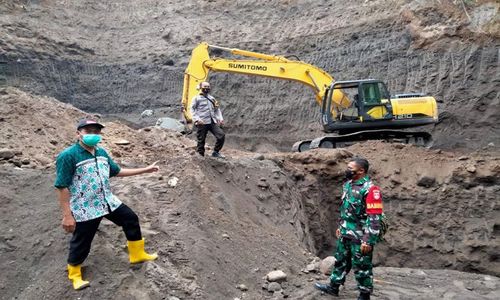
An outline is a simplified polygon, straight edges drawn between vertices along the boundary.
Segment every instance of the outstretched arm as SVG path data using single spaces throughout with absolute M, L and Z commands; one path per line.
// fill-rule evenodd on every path
M 129 169 L 121 168 L 119 173 L 115 176 L 120 177 L 124 177 L 138 175 L 147 173 L 151 173 L 159 171 L 159 166 L 155 165 L 159 162 L 157 161 L 152 164 L 148 166 L 143 168 L 139 168 Z

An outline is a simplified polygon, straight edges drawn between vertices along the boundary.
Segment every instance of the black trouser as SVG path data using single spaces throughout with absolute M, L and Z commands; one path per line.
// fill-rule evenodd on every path
M 216 124 L 212 122 L 211 124 L 196 125 L 197 131 L 197 152 L 202 155 L 204 155 L 205 149 L 205 142 L 207 134 L 210 130 L 216 139 L 216 143 L 214 149 L 215 152 L 219 152 L 222 148 L 224 144 L 225 138 L 225 134 L 221 128 Z
M 102 217 L 91 220 L 82 222 L 77 222 L 70 244 L 70 249 L 67 262 L 71 265 L 79 265 L 86 259 L 90 251 L 92 241 L 103 217 Z M 138 216 L 127 206 L 125 204 L 121 204 L 118 208 L 104 217 L 111 221 L 117 225 L 122 227 L 128 241 L 136 241 L 142 239 Z

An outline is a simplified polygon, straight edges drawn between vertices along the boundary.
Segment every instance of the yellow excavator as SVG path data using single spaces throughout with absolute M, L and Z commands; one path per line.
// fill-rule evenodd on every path
M 191 59 L 185 71 L 182 101 L 184 117 L 188 123 L 192 122 L 190 108 L 192 99 L 199 93 L 198 89 L 199 83 L 207 80 L 210 71 L 217 72 L 225 72 L 268 77 L 296 81 L 311 87 L 315 94 L 316 101 L 321 109 L 321 122 L 324 132 L 337 134 L 324 136 L 311 140 L 296 141 L 291 150 L 300 152 L 315 148 L 333 148 L 346 146 L 363 140 L 383 140 L 391 142 L 397 141 L 422 146 L 430 146 L 433 137 L 427 132 L 404 131 L 400 129 L 437 123 L 438 119 L 438 110 L 435 98 L 419 94 L 399 94 L 391 97 L 385 83 L 379 80 L 372 79 L 341 81 L 335 81 L 331 75 L 316 66 L 297 60 L 293 60 L 282 56 L 270 55 L 249 51 L 210 45 L 204 42 L 193 49 Z M 251 59 L 210 58 L 210 49 L 226 52 Z

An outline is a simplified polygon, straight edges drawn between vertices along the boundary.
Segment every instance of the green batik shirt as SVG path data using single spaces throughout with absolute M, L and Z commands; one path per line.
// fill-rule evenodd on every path
M 382 216 L 382 199 L 379 186 L 374 186 L 368 175 L 354 182 L 350 180 L 345 183 L 343 187 L 343 191 L 342 200 L 340 208 L 340 214 L 339 227 L 342 237 L 351 239 L 357 241 L 362 241 L 374 246 L 379 241 L 380 223 Z
M 61 152 L 58 156 L 56 162 L 56 180 L 54 186 L 57 188 L 68 188 L 71 194 L 70 203 L 70 208 L 76 222 L 83 222 L 101 217 L 117 209 L 123 203 L 111 193 L 109 178 L 116 175 L 120 172 L 120 168 L 111 158 L 103 148 L 95 147 L 95 156 L 83 148 L 78 142 Z

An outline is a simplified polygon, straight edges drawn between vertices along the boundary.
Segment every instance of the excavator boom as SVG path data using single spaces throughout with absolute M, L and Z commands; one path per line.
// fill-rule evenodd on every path
M 326 92 L 328 88 L 334 80 L 331 75 L 317 67 L 301 61 L 291 60 L 282 56 L 268 55 L 244 50 L 227 48 L 216 46 L 211 46 L 206 43 L 202 43 L 193 50 L 191 60 L 185 72 L 184 79 L 184 87 L 182 99 L 184 118 L 191 123 L 191 116 L 189 108 L 193 97 L 198 94 L 197 88 L 200 83 L 207 80 L 210 71 L 235 73 L 275 78 L 289 80 L 299 82 L 312 88 L 314 92 L 317 103 L 321 106 Z M 209 53 L 209 48 L 226 51 L 232 54 L 252 58 L 243 60 L 239 59 L 210 58 Z M 340 91 L 336 91 L 333 97 L 335 101 L 346 106 L 350 105 L 350 100 Z

